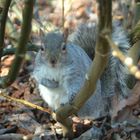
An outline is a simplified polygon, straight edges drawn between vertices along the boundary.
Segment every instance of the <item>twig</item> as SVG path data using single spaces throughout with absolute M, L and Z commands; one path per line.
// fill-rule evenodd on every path
M 41 47 L 30 43 L 29 42 L 26 46 L 26 51 L 33 51 L 37 52 L 39 49 Z M 13 54 L 15 54 L 16 50 L 17 49 L 13 47 L 11 48 L 4 48 L 2 56 Z
M 64 1 L 64 0 L 62 0 L 62 26 L 64 31 L 65 17 L 64 19 L 65 15 L 64 16 L 65 12 Z
M 130 57 L 126 56 L 121 52 L 117 46 L 117 44 L 116 46 L 112 40 L 111 40 L 110 36 L 106 35 L 105 36 L 105 37 L 107 40 L 109 44 L 113 50 L 112 54 L 114 54 L 112 55 L 120 59 L 124 65 L 125 64 L 127 66 L 131 74 L 132 74 L 138 79 L 140 79 L 140 70 L 137 68 L 138 67 L 133 64 L 133 59 Z

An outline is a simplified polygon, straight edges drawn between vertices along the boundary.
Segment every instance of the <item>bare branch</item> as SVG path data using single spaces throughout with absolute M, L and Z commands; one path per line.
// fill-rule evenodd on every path
M 64 131 L 68 132 L 70 128 L 69 129 L 69 125 L 67 117 L 71 115 L 76 113 L 92 95 L 93 95 L 96 88 L 96 84 L 98 79 L 99 79 L 107 64 L 109 55 L 110 48 L 106 40 L 102 37 L 102 34 L 105 30 L 110 36 L 112 25 L 112 18 L 111 14 L 112 6 L 112 1 L 110 0 L 99 0 L 99 8 L 100 12 L 99 17 L 99 35 L 97 40 L 95 57 L 91 67 L 88 73 L 87 72 L 86 80 L 84 85 L 81 89 L 80 91 L 74 99 L 72 105 L 67 104 L 63 107 L 60 108 L 56 113 L 56 117 L 57 121 L 61 122 L 65 128 L 66 130 Z
M 12 65 L 7 77 L 1 79 L 0 83 L 0 87 L 4 88 L 8 86 L 12 83 L 13 83 L 17 76 L 20 69 L 20 67 L 24 58 L 26 51 L 26 47 L 25 49 L 28 40 L 31 29 L 31 23 L 33 10 L 34 0 L 26 0 L 25 2 L 25 6 L 23 10 L 23 21 L 22 25 L 21 34 L 17 47 L 16 51 L 15 58 Z
M 124 65 L 125 64 L 128 68 L 130 73 L 134 75 L 137 79 L 140 79 L 140 72 L 137 67 L 137 65 L 136 67 L 133 63 L 133 59 L 130 57 L 126 56 L 119 50 L 118 46 L 114 44 L 111 38 L 107 35 L 105 35 L 105 37 L 107 40 L 110 46 L 111 46 L 113 50 L 112 54 L 114 54 L 112 55 L 120 59 Z
M 64 26 L 65 20 L 64 16 L 65 12 L 64 1 L 65 0 L 62 0 L 62 27 L 64 31 Z
M 4 45 L 4 40 L 5 32 L 5 28 L 7 17 L 8 12 L 11 1 L 12 0 L 6 0 L 4 4 L 4 8 L 3 6 L 2 11 L 0 14 L 0 58 L 1 60 Z
M 27 43 L 26 47 L 26 51 L 33 51 L 37 52 L 39 49 L 41 47 L 30 43 Z M 16 50 L 17 49 L 13 47 L 11 48 L 4 48 L 2 56 L 13 54 L 15 54 Z

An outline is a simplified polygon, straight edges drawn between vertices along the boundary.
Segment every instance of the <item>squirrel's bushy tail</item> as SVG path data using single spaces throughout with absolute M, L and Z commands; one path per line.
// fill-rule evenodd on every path
M 96 35 L 97 31 L 96 24 L 92 23 L 87 23 L 89 24 L 82 24 L 79 26 L 78 27 L 75 32 L 74 32 L 69 36 L 68 41 L 72 42 L 72 43 L 77 45 L 83 48 L 90 58 L 93 59 L 94 57 L 95 52 L 95 48 L 97 33 Z
M 125 64 L 122 64 L 118 58 L 114 58 L 111 54 L 110 58 L 111 56 L 110 60 L 112 64 L 111 67 L 112 72 L 115 73 L 112 75 L 116 78 L 115 85 L 115 90 L 120 90 L 115 92 L 119 92 L 122 96 L 127 97 L 128 93 L 128 89 L 126 81 L 127 79 L 128 74 L 128 70 L 126 66 L 123 65 Z M 123 29 L 122 27 L 118 26 L 115 24 L 114 24 L 112 36 L 112 39 L 114 42 L 119 48 L 123 53 L 124 55 L 128 55 L 127 54 L 130 47 L 129 40 L 127 36 L 127 34 Z
M 111 98 L 111 96 L 115 95 L 115 92 L 119 93 L 120 97 L 127 97 L 128 92 L 126 82 L 127 70 L 125 66 L 120 62 L 120 60 L 112 56 L 110 52 L 110 56 L 108 64 L 104 72 L 101 77 L 101 91 L 103 92 L 102 94 L 104 98 L 110 100 Z M 96 41 L 97 32 L 97 28 L 96 24 L 89 23 L 91 24 L 83 24 L 78 27 L 74 33 L 72 33 L 68 39 L 71 42 L 77 45 L 82 47 L 87 53 L 92 60 L 94 58 Z M 122 30 L 124 29 L 115 23 L 113 23 L 112 39 L 118 46 L 121 51 L 125 54 L 127 54 L 127 52 L 130 46 L 129 43 L 129 39 L 128 41 L 127 34 Z M 110 101 L 109 100 L 107 104 L 109 105 Z

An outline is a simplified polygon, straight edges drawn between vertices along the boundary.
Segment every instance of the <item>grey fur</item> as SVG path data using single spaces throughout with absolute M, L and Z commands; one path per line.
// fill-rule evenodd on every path
M 93 59 L 94 57 L 95 52 L 94 51 L 96 42 L 97 30 L 96 25 L 94 24 L 88 23 L 90 24 L 82 24 L 77 28 L 75 32 L 71 34 L 68 38 L 68 41 L 73 43 L 83 48 L 89 56 L 89 57 Z
M 96 25 L 82 25 L 68 38 L 68 42 L 66 45 L 66 52 L 63 52 L 62 48 L 62 44 L 64 43 L 63 35 L 60 33 L 50 33 L 46 35 L 42 42 L 42 46 L 44 46 L 44 53 L 40 50 L 36 56 L 34 72 L 33 73 L 33 77 L 37 80 L 42 98 L 48 103 L 51 108 L 55 110 L 61 106 L 59 105 L 72 101 L 75 96 L 83 85 L 85 80 L 85 76 L 91 64 L 91 60 L 84 51 L 83 49 L 88 48 L 86 51 L 93 50 L 93 52 L 89 54 L 90 57 L 94 55 L 95 46 L 96 42 L 96 29 L 97 31 Z M 123 66 L 119 60 L 115 58 L 110 54 L 109 64 L 108 65 L 100 80 L 98 81 L 95 93 L 91 97 L 80 110 L 78 114 L 83 117 L 98 117 L 102 115 L 106 115 L 110 111 L 111 99 L 115 94 L 116 88 L 120 90 L 121 97 L 127 97 L 127 87 L 125 83 L 125 76 L 127 73 L 127 69 Z M 118 27 L 114 27 L 114 32 L 113 30 L 112 37 L 113 41 L 117 43 L 122 51 L 126 54 L 129 47 L 129 44 L 126 35 L 122 30 L 122 28 Z M 49 80 L 52 85 L 57 83 L 59 84 L 49 87 L 45 86 L 43 80 L 45 78 L 47 82 Z M 56 59 L 56 64 L 52 65 L 50 61 L 51 57 Z M 50 93 L 45 93 L 47 88 L 47 91 Z
M 107 67 L 101 78 L 101 82 L 103 94 L 101 94 L 105 96 L 105 98 L 108 96 L 113 96 L 115 93 L 117 88 L 118 91 L 119 90 L 121 96 L 126 97 L 127 97 L 129 91 L 126 84 L 126 79 L 128 72 L 127 68 L 120 62 L 120 60 L 114 57 L 110 54 L 109 62 Z M 83 25 L 85 24 L 79 25 L 81 26 L 76 29 L 76 32 L 72 33 L 68 39 L 69 41 L 80 46 L 84 49 L 91 59 L 94 59 L 95 49 L 97 32 L 97 28 L 96 24 L 88 23 L 90 24 Z M 119 49 L 125 54 L 127 54 L 127 52 L 130 47 L 129 41 L 127 37 L 127 33 L 125 32 L 121 26 L 119 26 L 118 22 L 114 22 L 113 24 L 112 39 L 117 46 L 118 44 Z

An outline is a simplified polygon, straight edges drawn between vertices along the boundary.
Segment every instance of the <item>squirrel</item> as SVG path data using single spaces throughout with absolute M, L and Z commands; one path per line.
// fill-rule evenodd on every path
M 66 42 L 64 36 L 61 32 L 52 31 L 44 35 L 41 37 L 42 42 L 41 47 L 35 58 L 35 65 L 34 70 L 32 75 L 37 82 L 40 94 L 44 100 L 53 111 L 57 110 L 61 105 L 72 102 L 75 96 L 83 85 L 85 80 L 85 76 L 93 60 L 94 62 L 94 57 L 96 41 L 97 33 L 97 24 L 81 24 L 68 38 Z M 115 94 L 116 90 L 119 91 L 120 98 L 126 98 L 128 94 L 128 89 L 125 80 L 127 73 L 127 69 L 118 59 L 113 57 L 110 52 L 109 60 L 108 64 L 104 72 L 99 80 L 98 80 L 95 92 L 87 101 L 79 111 L 77 116 L 92 118 L 96 118 L 105 115 L 110 112 L 110 108 L 111 100 Z M 126 53 L 130 46 L 129 41 L 126 34 L 121 27 L 113 23 L 112 39 L 119 47 L 123 53 Z

